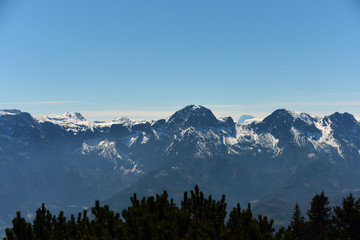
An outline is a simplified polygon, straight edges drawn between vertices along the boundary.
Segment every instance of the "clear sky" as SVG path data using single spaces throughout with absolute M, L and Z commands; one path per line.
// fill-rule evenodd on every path
M 157 119 L 169 116 L 175 111 L 189 104 L 199 104 L 210 108 L 219 116 L 231 116 L 236 120 L 242 114 L 264 116 L 279 108 L 283 108 L 320 115 L 346 111 L 358 116 L 360 112 L 360 2 L 356 0 L 216 0 L 143 0 L 60 0 L 0 0 L 0 108 L 15 108 L 36 115 L 60 114 L 67 111 L 79 111 L 89 120 L 103 120 L 125 115 L 135 118 Z

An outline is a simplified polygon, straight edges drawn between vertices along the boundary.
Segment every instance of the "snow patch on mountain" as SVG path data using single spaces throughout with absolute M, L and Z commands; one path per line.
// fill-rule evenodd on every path
M 22 113 L 20 110 L 14 109 L 0 109 L 0 116 L 7 115 L 16 115 Z
M 143 135 L 143 139 L 141 143 L 141 144 L 145 144 L 149 141 L 149 137 L 147 137 L 144 133 Z
M 89 129 L 91 129 L 91 123 L 87 121 L 86 120 L 81 114 L 82 113 L 74 112 L 67 112 L 63 114 L 56 116 L 35 116 L 34 119 L 35 119 L 40 123 L 46 122 L 50 122 L 56 125 L 58 125 L 62 127 L 68 131 L 78 132 L 81 131 L 85 131 Z
M 201 109 L 202 107 L 199 105 L 192 105 L 191 110 L 193 110 L 193 111 L 197 109 Z
M 294 137 L 294 139 L 297 145 L 301 147 L 306 145 L 308 139 L 298 130 L 294 127 L 292 126 L 290 130 L 291 134 L 292 133 Z
M 248 125 L 249 124 L 261 122 L 263 119 L 264 118 L 253 118 L 251 119 L 246 119 L 243 123 L 244 125 Z
M 160 140 L 160 135 L 162 134 L 158 134 L 158 132 L 154 129 L 152 129 L 152 131 L 154 135 L 156 140 Z
M 114 159 L 114 157 L 119 159 L 123 159 L 120 155 L 116 150 L 116 145 L 114 141 L 110 141 L 107 139 L 104 140 L 100 139 L 92 139 L 83 143 L 82 148 L 82 154 L 85 155 L 95 151 L 100 153 L 98 154 L 100 155 L 107 159 Z M 114 160 L 114 164 L 116 165 L 116 163 Z
M 88 123 L 85 118 L 80 114 L 82 113 L 74 112 L 66 112 L 66 113 L 56 116 L 35 116 L 34 118 L 38 120 L 40 122 L 48 121 L 53 123 L 55 124 L 62 125 L 78 123 Z
M 134 120 L 136 119 L 129 119 L 128 117 L 122 116 L 124 117 L 120 117 L 116 118 L 110 122 L 103 122 L 111 125 L 114 124 L 120 124 L 127 127 L 131 127 L 136 125 L 149 123 L 152 124 L 153 124 L 154 120 L 146 120 L 140 119 Z
M 196 140 L 196 151 L 193 155 L 198 158 L 203 158 L 212 157 L 214 152 L 211 146 L 216 146 L 220 145 L 220 137 L 210 130 L 211 131 L 209 131 L 205 133 L 198 132 L 197 135 Z M 190 130 L 193 131 L 193 129 Z
M 322 132 L 321 137 L 317 140 L 319 141 L 312 141 L 313 144 L 315 148 L 318 148 L 322 146 L 322 144 L 325 144 L 332 147 L 336 149 L 340 157 L 344 158 L 339 142 L 335 139 L 333 135 L 333 131 L 331 127 L 331 122 L 330 118 L 327 122 L 322 119 L 319 119 L 316 123 L 315 121 L 315 126 Z
M 135 136 L 137 137 L 131 137 L 129 142 L 128 147 L 130 147 L 136 142 L 139 137 L 140 136 Z
M 302 120 L 303 121 L 307 123 L 305 124 L 311 125 L 313 122 L 314 117 L 313 117 L 310 115 L 306 113 L 300 112 L 290 111 L 288 110 L 292 115 L 294 119 L 294 121 L 298 119 Z
M 127 117 L 126 117 L 122 116 L 124 117 L 119 117 L 114 119 L 111 123 L 115 123 L 124 125 L 125 126 L 130 126 L 132 125 L 132 121 Z
M 278 147 L 279 139 L 276 139 L 272 134 L 268 133 L 261 133 L 259 134 L 255 132 L 252 128 L 247 128 L 246 126 L 238 125 L 237 124 L 236 131 L 236 139 L 238 140 L 240 148 L 243 145 L 248 145 L 271 149 L 274 151 L 275 155 L 278 155 L 281 151 L 282 150 Z
M 227 145 L 231 145 L 229 146 L 233 145 L 237 145 L 239 144 L 238 140 L 234 137 L 229 136 L 227 137 L 224 136 L 223 141 L 224 144 Z
M 107 139 L 103 139 L 99 138 L 100 139 L 90 139 L 82 143 L 81 155 L 87 155 L 93 153 L 97 154 L 101 156 L 109 162 L 112 162 L 114 170 L 121 170 L 124 174 L 133 173 L 141 173 L 141 170 L 138 169 L 138 165 L 133 161 L 124 155 L 123 157 L 117 150 L 116 147 L 116 142 Z

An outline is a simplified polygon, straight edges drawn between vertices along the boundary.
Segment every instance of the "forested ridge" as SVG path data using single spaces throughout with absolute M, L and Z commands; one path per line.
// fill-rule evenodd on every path
M 250 204 L 242 209 L 239 204 L 231 210 L 227 218 L 225 195 L 219 200 L 213 199 L 211 195 L 206 198 L 196 185 L 189 193 L 185 192 L 179 208 L 165 191 L 161 194 L 138 199 L 135 193 L 131 198 L 131 205 L 120 214 L 110 210 L 107 205 L 103 206 L 97 200 L 90 214 L 85 210 L 76 216 L 72 215 L 68 220 L 62 211 L 57 215 L 53 215 L 44 205 L 37 210 L 33 222 L 27 222 L 18 211 L 12 222 L 13 226 L 7 229 L 5 240 L 19 239 L 23 240 L 32 239 L 46 240 L 51 239 L 141 239 L 237 239 L 241 240 L 264 239 L 292 239 L 296 240 L 305 239 L 360 239 L 360 199 L 355 199 L 351 193 L 343 199 L 342 205 L 330 207 L 330 202 L 323 192 L 313 197 L 310 208 L 307 212 L 307 220 L 302 214 L 298 204 L 295 205 L 290 225 L 286 227 L 282 227 L 276 231 L 273 226 L 274 220 L 262 215 L 254 216 Z

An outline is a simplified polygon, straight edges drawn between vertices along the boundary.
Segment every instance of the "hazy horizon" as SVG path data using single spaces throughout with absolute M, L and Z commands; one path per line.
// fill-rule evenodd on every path
M 127 117 L 134 120 L 153 120 L 166 119 L 185 106 L 174 108 L 160 109 L 152 108 L 139 110 L 117 111 L 73 111 L 78 112 L 89 122 L 100 121 L 111 121 L 116 118 L 123 117 Z M 238 112 L 234 111 L 224 111 L 220 108 L 230 108 L 231 106 L 203 106 L 211 110 L 216 117 L 232 117 L 234 121 L 238 121 L 241 116 L 245 116 L 249 115 L 260 120 L 266 117 L 276 110 L 281 108 L 275 108 L 269 112 L 254 112 L 248 113 L 241 111 Z M 33 116 L 41 116 L 56 117 L 66 113 L 67 112 L 57 113 L 43 113 L 35 114 L 28 112 Z M 332 114 L 339 111 L 328 113 L 320 113 L 304 112 L 312 116 L 321 117 Z M 360 118 L 360 115 L 348 112 L 358 119 Z M 295 111 L 291 109 L 286 109 L 297 113 L 301 113 L 301 111 Z M 25 112 L 27 112 L 20 109 L 16 109 Z M 232 106 L 234 107 L 240 107 L 238 106 Z M 6 109 L 0 109 L 1 111 Z
M 199 104 L 210 108 L 218 116 L 231 116 L 235 119 L 244 114 L 264 116 L 279 108 L 325 116 L 334 112 L 349 112 L 355 115 L 360 115 L 360 44 L 360 5 L 355 1 L 285 1 L 229 1 L 225 2 L 209 1 L 136 1 L 110 1 L 106 3 L 93 1 L 38 1 L 34 2 L 5 0 L 0 3 L 0 77 L 3 89 L 0 99 L 0 108 L 15 108 L 36 115 L 60 114 L 67 111 L 83 113 L 89 120 L 107 120 L 127 112 L 130 118 L 160 119 L 189 104 Z

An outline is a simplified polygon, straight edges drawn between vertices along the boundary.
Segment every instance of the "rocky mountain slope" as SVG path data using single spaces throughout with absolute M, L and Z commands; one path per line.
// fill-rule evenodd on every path
M 69 113 L 56 117 L 33 116 L 18 110 L 0 110 L 0 196 L 3 203 L 0 207 L 0 224 L 5 227 L 17 210 L 22 210 L 31 218 L 32 212 L 43 202 L 56 209 L 80 208 L 91 205 L 94 199 L 104 200 L 114 208 L 121 209 L 129 205 L 129 196 L 134 192 L 143 195 L 154 194 L 166 189 L 175 200 L 181 199 L 183 191 L 191 189 L 195 184 L 199 184 L 202 190 L 218 197 L 225 192 L 229 205 L 239 202 L 243 205 L 250 201 L 257 211 L 275 218 L 279 224 L 285 223 L 296 201 L 305 206 L 314 194 L 324 190 L 326 194 L 337 199 L 351 191 L 357 193 L 360 189 L 360 123 L 349 113 L 337 113 L 321 118 L 282 109 L 277 110 L 260 122 L 245 124 L 236 123 L 230 118 L 216 118 L 210 110 L 201 106 L 192 105 L 179 110 L 167 119 L 152 121 L 135 121 L 125 118 L 118 118 L 111 122 L 99 122 L 89 123 L 78 113 Z

